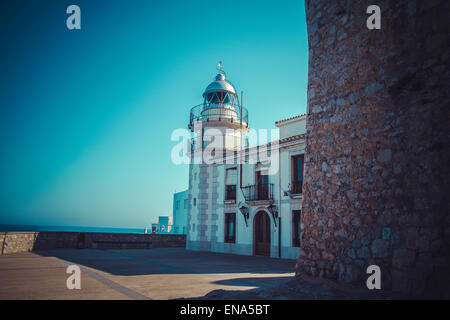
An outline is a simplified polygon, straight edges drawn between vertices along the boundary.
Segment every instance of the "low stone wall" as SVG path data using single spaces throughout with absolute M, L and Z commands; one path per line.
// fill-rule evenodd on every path
M 33 249 L 36 237 L 37 232 L 2 232 L 0 235 L 0 244 L 1 254 L 6 254 L 13 253 L 30 251 Z
M 39 250 L 45 250 L 61 248 L 72 249 L 82 249 L 86 248 L 101 249 L 135 249 L 140 248 L 145 249 L 167 247 L 186 247 L 186 235 L 156 234 L 132 234 L 110 233 L 76 232 L 45 232 L 4 232 L 0 233 L 0 242 L 1 254 L 6 254 Z

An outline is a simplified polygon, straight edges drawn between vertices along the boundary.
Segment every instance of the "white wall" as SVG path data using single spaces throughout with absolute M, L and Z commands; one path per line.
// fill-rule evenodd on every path
M 282 139 L 290 137 L 297 135 L 306 133 L 306 116 L 303 116 L 298 118 L 277 123 L 276 125 L 280 130 L 280 139 Z
M 188 216 L 188 208 L 184 207 L 185 200 L 188 200 L 189 190 L 185 190 L 187 191 L 179 192 L 174 194 L 173 205 L 173 223 L 171 233 L 180 234 L 187 234 Z M 177 208 L 177 203 L 179 200 L 179 208 Z
M 194 244 L 190 245 L 189 241 L 199 241 L 198 226 L 198 209 L 200 193 L 208 192 L 208 224 L 207 240 L 211 240 L 212 221 L 211 217 L 217 213 L 217 229 L 215 233 L 218 242 L 211 243 L 211 251 L 253 255 L 253 220 L 257 212 L 263 210 L 267 212 L 266 207 L 268 203 L 264 205 L 251 207 L 250 216 L 247 227 L 237 205 L 244 200 L 243 195 L 239 187 L 240 165 L 224 165 L 217 166 L 218 171 L 217 182 L 217 197 L 213 197 L 213 172 L 212 165 L 209 169 L 209 177 L 204 190 L 199 190 L 199 165 L 192 165 L 190 177 L 191 181 L 189 190 L 191 198 L 190 209 L 190 229 L 188 235 L 188 249 L 196 249 Z M 275 203 L 278 207 L 281 217 L 281 258 L 297 259 L 299 254 L 299 248 L 292 247 L 292 211 L 301 209 L 301 199 L 292 199 L 288 196 L 283 196 L 283 191 L 287 191 L 291 176 L 291 156 L 304 153 L 305 145 L 304 137 L 299 140 L 280 144 L 280 170 L 269 177 L 269 182 L 274 184 L 274 195 Z M 237 167 L 238 171 L 237 188 L 237 198 L 234 204 L 224 204 L 226 171 L 228 167 Z M 281 139 L 305 133 L 305 118 L 292 119 L 277 125 L 280 129 L 280 135 Z M 224 243 L 224 218 L 226 212 L 236 212 L 236 244 Z M 255 164 L 242 164 L 242 186 L 255 185 Z M 271 223 L 271 257 L 278 257 L 278 240 L 279 226 L 275 227 L 272 217 L 269 213 Z M 197 205 L 193 205 L 193 198 L 197 198 Z M 191 228 L 195 223 L 195 229 Z

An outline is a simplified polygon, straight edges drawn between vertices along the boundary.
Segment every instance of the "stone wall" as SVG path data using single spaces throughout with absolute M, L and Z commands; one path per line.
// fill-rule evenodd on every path
M 76 232 L 2 232 L 0 235 L 1 254 L 6 254 L 39 250 L 45 250 L 62 248 L 79 249 L 89 248 L 100 249 L 120 249 L 143 248 L 147 249 L 151 248 L 170 247 L 185 247 L 186 243 L 186 235 L 156 234 L 135 234 Z
M 449 137 L 450 101 L 448 90 L 450 79 L 449 65 L 450 51 L 450 2 L 446 0 L 417 1 L 395 0 L 388 1 L 306 0 L 306 11 L 309 45 L 307 144 L 305 163 L 305 180 L 302 219 L 304 226 L 300 255 L 297 265 L 297 275 L 304 273 L 310 276 L 322 277 L 365 287 L 367 266 L 375 263 L 381 267 L 383 289 L 422 295 L 443 296 L 449 292 L 450 209 L 448 200 L 450 159 Z M 368 30 L 366 26 L 367 7 L 373 3 L 381 7 L 381 30 Z
M 36 238 L 36 232 L 2 232 L 0 235 L 0 246 L 1 254 L 5 254 L 23 252 L 31 251 L 33 249 Z

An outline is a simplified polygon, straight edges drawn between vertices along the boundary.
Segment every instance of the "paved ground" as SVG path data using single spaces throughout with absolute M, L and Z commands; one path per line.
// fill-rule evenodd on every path
M 295 261 L 258 257 L 187 251 L 179 248 L 163 248 L 146 250 L 67 250 L 63 249 L 37 253 L 23 253 L 0 256 L 0 299 L 168 299 L 201 297 L 207 295 L 212 298 L 220 297 L 220 292 L 243 292 L 252 292 L 256 290 L 269 290 L 293 280 Z M 66 272 L 66 267 L 71 264 L 79 265 L 81 269 L 81 290 L 68 290 L 65 282 L 69 276 Z

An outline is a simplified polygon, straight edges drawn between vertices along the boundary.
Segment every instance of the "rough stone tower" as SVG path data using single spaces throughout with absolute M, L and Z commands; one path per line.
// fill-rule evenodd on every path
M 304 274 L 365 286 L 367 265 L 376 264 L 381 268 L 383 289 L 415 294 L 448 295 L 450 236 L 449 182 L 450 156 L 449 135 L 450 101 L 448 89 L 450 78 L 449 62 L 450 56 L 450 2 L 445 0 L 421 1 L 392 0 L 362 1 L 340 0 L 332 1 L 306 0 L 306 12 L 309 43 L 309 80 L 308 88 L 307 149 L 305 163 L 305 180 L 302 220 L 304 227 L 296 274 Z M 377 4 L 381 9 L 381 30 L 369 30 L 366 26 L 367 6 Z

